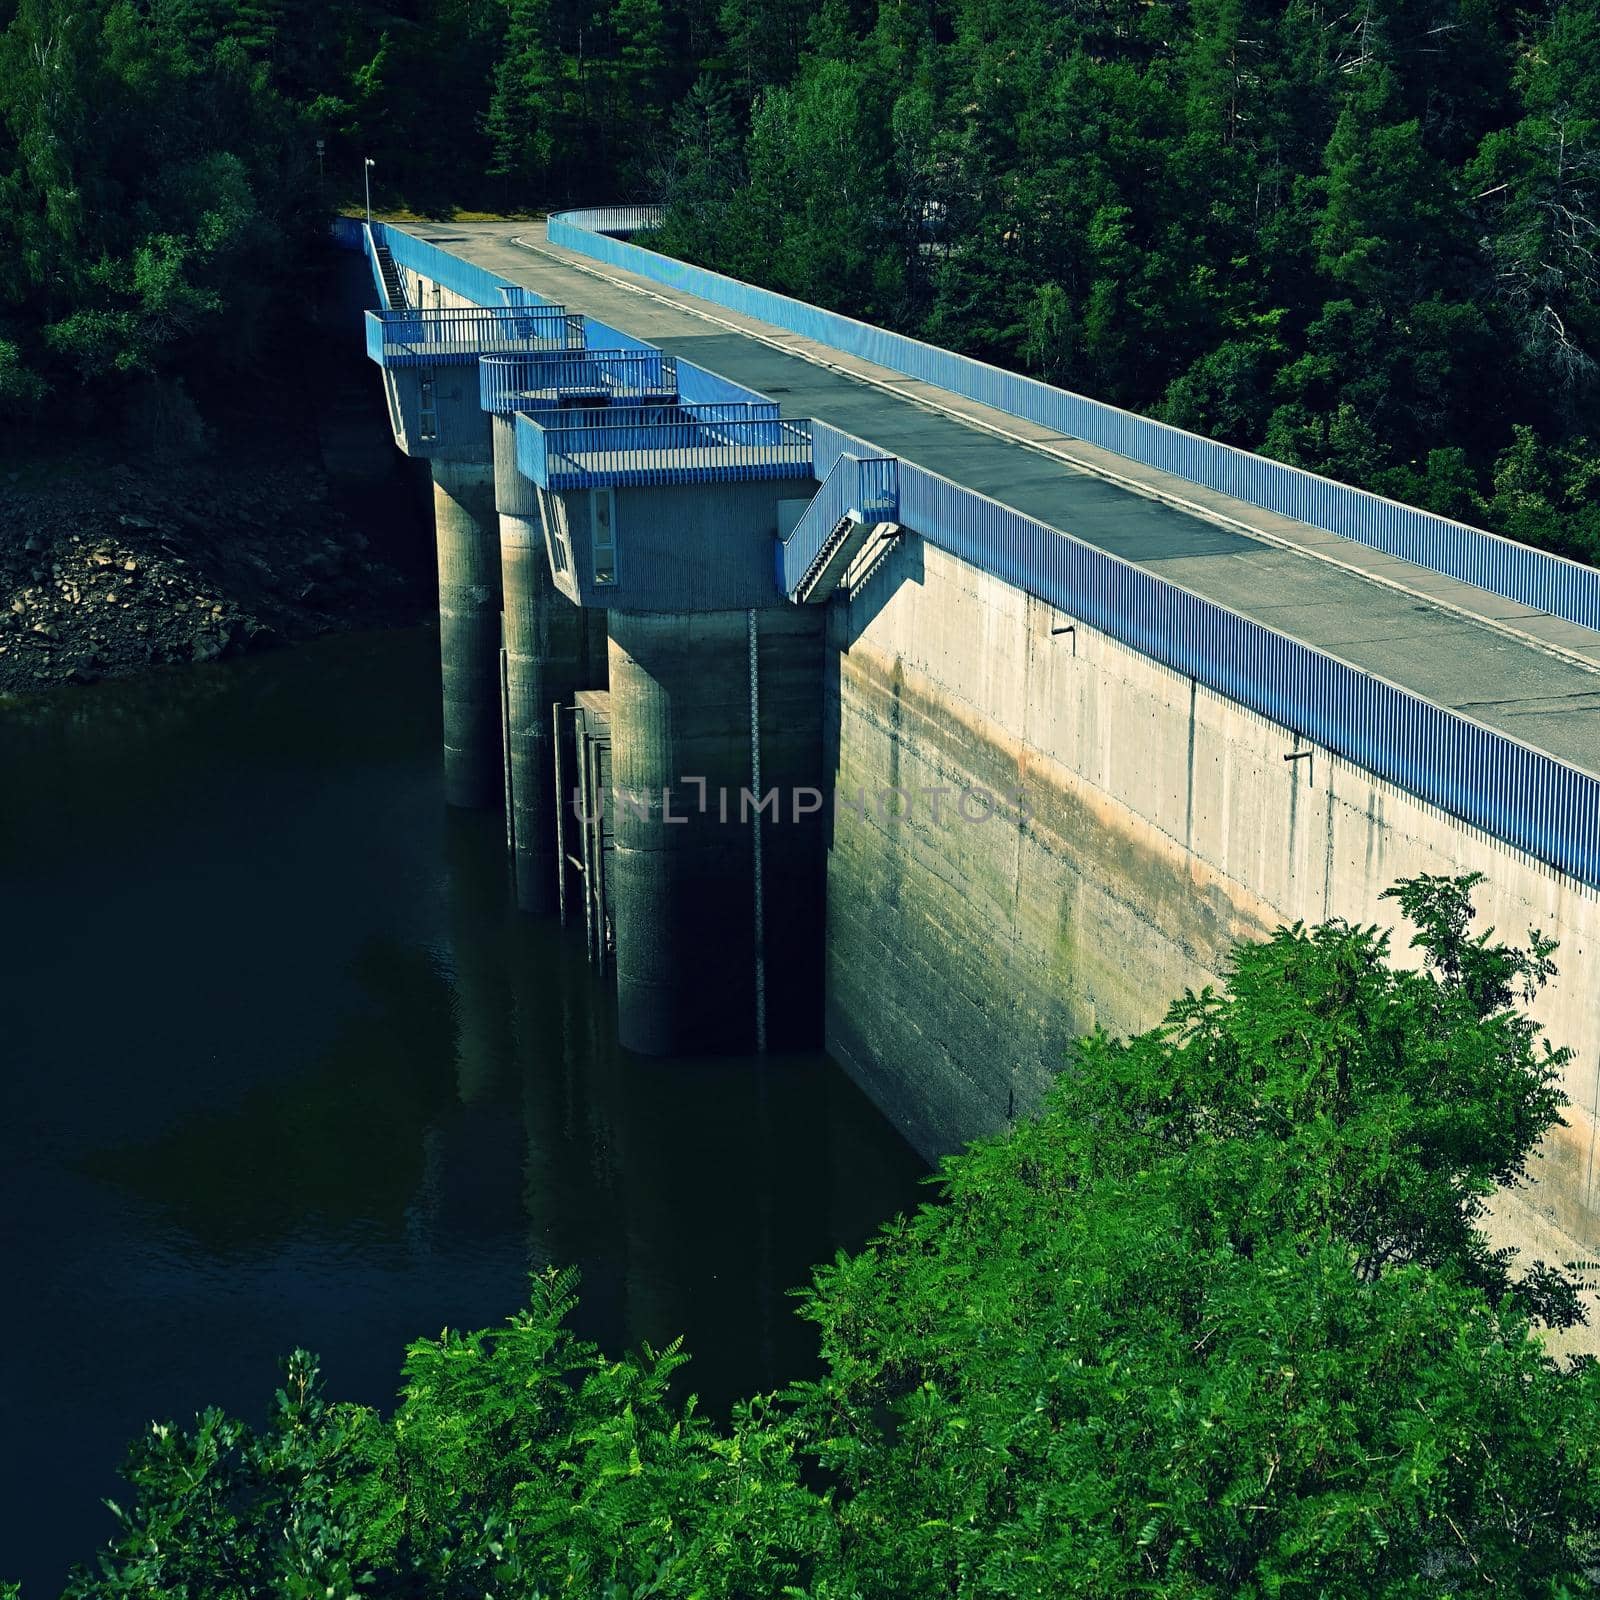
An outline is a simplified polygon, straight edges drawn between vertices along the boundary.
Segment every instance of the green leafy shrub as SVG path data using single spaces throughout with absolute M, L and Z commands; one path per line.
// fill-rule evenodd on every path
M 393 1415 L 324 1400 L 312 1358 L 297 1352 L 262 1431 L 208 1411 L 188 1430 L 159 1426 L 135 1447 L 125 1473 L 134 1493 L 97 1571 L 73 1582 L 72 1597 L 434 1596 L 866 1600 L 1285 1596 L 1575 1595 L 1594 1592 L 1600 1498 L 1600 1368 L 1548 1356 L 1535 1330 L 1582 1319 L 1578 1287 L 1563 1271 L 1490 1249 L 1477 1226 L 1492 1190 L 1524 1181 L 1540 1140 L 1561 1118 L 1563 1052 L 1548 1045 L 1523 1008 L 1554 973 L 1552 945 L 1535 932 L 1521 949 L 1471 931 L 1473 879 L 1416 878 L 1392 892 L 1414 927 L 1418 965 L 1399 967 L 1378 930 L 1339 923 L 1289 928 L 1236 951 L 1226 990 L 1185 994 L 1159 1028 L 1130 1040 L 1083 1039 L 1039 1114 L 945 1162 L 937 1201 L 819 1271 L 801 1306 L 821 1335 L 824 1376 L 741 1406 L 723 1427 L 672 1395 L 680 1348 L 613 1359 L 567 1330 L 575 1277 L 554 1271 L 535 1279 L 529 1306 L 496 1329 L 414 1343 Z

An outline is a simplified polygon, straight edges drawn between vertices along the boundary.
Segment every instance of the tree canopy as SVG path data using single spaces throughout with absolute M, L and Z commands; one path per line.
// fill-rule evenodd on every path
M 208 374 L 251 359 L 303 279 L 306 244 L 326 204 L 360 200 L 362 161 L 371 156 L 381 206 L 534 210 L 573 201 L 666 200 L 660 246 L 687 257 L 1583 560 L 1600 554 L 1600 7 L 1595 0 L 1401 0 L 1332 12 L 1311 0 L 823 0 L 335 0 L 0 0 L 0 391 L 15 415 L 114 395 L 138 373 Z
M 753 92 L 748 136 L 735 160 L 722 133 L 690 117 L 675 123 L 662 247 L 718 268 L 1580 559 L 1600 557 L 1600 382 L 1600 11 L 1591 0 L 1532 7 L 1470 0 L 1408 0 L 1338 12 L 1304 0 L 1187 0 L 1046 6 L 1034 0 L 878 0 L 872 6 L 828 0 L 809 28 L 806 50 Z

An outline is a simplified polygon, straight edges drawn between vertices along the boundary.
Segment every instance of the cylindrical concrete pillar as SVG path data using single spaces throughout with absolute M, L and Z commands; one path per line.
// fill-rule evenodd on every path
M 495 507 L 492 463 L 432 462 L 439 587 L 441 672 L 443 689 L 445 792 L 447 805 L 485 809 L 496 804 L 503 794 L 500 701 L 500 542 Z
M 768 946 L 767 988 L 784 1023 L 773 1035 L 776 1048 L 794 1043 L 790 991 L 799 984 L 807 1017 L 820 1017 L 821 810 L 821 610 L 785 609 L 758 612 L 758 671 L 772 675 L 772 719 L 759 728 L 766 793 L 752 793 L 751 656 L 748 613 L 609 613 L 614 855 L 609 869 L 614 900 L 619 1041 L 630 1049 L 656 1055 L 752 1048 L 755 1034 L 757 948 Z M 763 828 L 766 939 L 756 938 L 753 828 Z
M 508 756 L 508 838 L 512 854 L 518 908 L 543 913 L 556 907 L 557 879 L 552 705 L 569 703 L 576 690 L 595 684 L 589 665 L 589 632 L 603 630 L 603 615 L 588 613 L 559 593 L 552 581 L 534 487 L 516 468 L 513 418 L 494 418 L 495 470 L 504 607 L 506 749 Z

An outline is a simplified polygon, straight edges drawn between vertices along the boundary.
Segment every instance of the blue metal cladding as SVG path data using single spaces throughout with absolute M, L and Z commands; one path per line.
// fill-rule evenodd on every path
M 430 365 L 472 361 L 488 353 L 520 354 L 536 349 L 583 350 L 582 317 L 567 313 L 562 306 L 546 305 L 534 307 L 462 307 L 366 312 L 368 355 L 385 366 Z
M 596 258 L 1019 417 L 1027 419 L 1254 506 L 1306 523 L 1584 626 L 1600 629 L 1600 572 L 1596 569 L 1182 430 L 658 254 L 607 234 L 650 228 L 660 217 L 656 207 L 618 207 L 556 214 L 546 224 L 550 243 Z
M 1594 887 L 1600 887 L 1600 780 L 1510 738 L 1235 613 L 924 469 L 902 462 L 898 469 L 900 520 L 931 542 L 1182 674 L 1191 677 L 1377 776 Z
M 581 351 L 554 350 L 515 355 L 488 355 L 479 364 L 480 394 L 483 410 L 501 414 L 583 401 L 594 406 L 667 402 L 677 398 L 676 360 L 657 351 L 604 350 Z
M 553 304 L 548 298 L 539 294 L 532 289 L 510 284 L 502 284 L 499 293 L 501 302 L 509 306 L 545 306 Z
M 331 237 L 336 248 L 364 253 L 366 247 L 365 223 L 359 218 L 341 215 L 335 215 L 330 226 Z
M 545 431 L 532 424 L 532 420 L 524 414 L 516 417 L 515 430 L 517 468 L 522 475 L 541 487 L 549 487 L 548 454 Z
M 719 375 L 688 361 L 680 361 L 679 368 L 680 391 L 684 403 L 735 403 L 770 406 L 776 416 L 776 405 L 758 392 Z
M 657 347 L 632 335 L 586 316 L 586 342 L 589 348 L 600 350 L 622 349 L 655 351 Z
M 836 453 L 817 493 L 786 540 L 780 541 L 777 565 L 778 587 L 791 599 L 835 527 L 845 518 L 864 523 L 894 520 L 898 514 L 897 463 L 893 457 L 876 456 L 865 459 L 842 451 Z
M 540 487 L 559 490 L 606 486 L 741 482 L 765 478 L 800 478 L 810 475 L 812 459 L 809 424 L 754 415 L 705 417 L 704 409 L 611 407 L 597 410 L 567 410 L 517 415 L 518 468 Z

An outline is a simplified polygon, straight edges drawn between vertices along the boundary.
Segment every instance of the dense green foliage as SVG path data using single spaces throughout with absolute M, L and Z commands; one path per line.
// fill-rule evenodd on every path
M 136 383 L 180 368 L 218 378 L 255 360 L 272 334 L 272 293 L 297 262 L 320 215 L 299 116 L 274 85 L 257 37 L 203 26 L 204 5 L 137 6 L 117 0 L 0 0 L 0 195 L 0 395 L 12 416 L 29 414 L 49 398 L 85 410 Z
M 401 1596 L 816 1597 L 1310 1596 L 1571 1595 L 1593 1592 L 1600 1504 L 1600 1367 L 1548 1358 L 1528 1320 L 1571 1321 L 1573 1288 L 1561 1274 L 1488 1250 L 1476 1226 L 1484 1195 L 1525 1175 L 1531 1149 L 1560 1116 L 1562 1053 L 1549 1048 L 1522 1009 L 1553 970 L 1545 941 L 1517 950 L 1469 933 L 1471 881 L 1420 879 L 1398 890 L 1425 965 L 1397 971 L 1383 935 L 1341 924 L 1289 929 L 1237 951 L 1227 992 L 1184 996 L 1161 1028 L 1127 1042 L 1084 1039 L 1041 1115 L 945 1164 L 940 1199 L 819 1272 L 802 1309 L 821 1329 L 823 1376 L 744 1406 L 722 1427 L 674 1397 L 679 1349 L 612 1360 L 565 1329 L 571 1276 L 539 1277 L 529 1307 L 498 1329 L 417 1342 L 392 1416 L 324 1399 L 311 1357 L 297 1355 L 262 1431 L 209 1412 L 188 1429 L 159 1426 L 134 1448 L 116 1542 L 73 1596 Z
M 63 396 L 114 392 L 130 372 L 213 371 L 269 338 L 273 295 L 300 282 L 304 245 L 319 202 L 361 200 L 362 158 L 371 155 L 380 205 L 535 209 L 562 201 L 667 198 L 666 249 L 1577 557 L 1600 558 L 1600 4 L 1595 0 L 1398 0 L 1341 11 L 1310 0 L 825 0 L 339 0 L 0 0 L 0 395 L 16 413 Z
M 641 185 L 672 98 L 686 89 L 716 27 L 710 14 L 664 13 L 658 0 L 585 0 L 563 7 L 517 0 L 333 0 L 0 0 L 0 399 L 12 418 L 88 411 L 133 397 L 141 407 L 170 402 L 179 378 L 196 391 L 219 390 L 269 356 L 305 287 L 330 206 L 363 200 L 363 159 L 374 158 L 375 199 L 386 206 L 523 205 Z
M 693 259 L 1165 419 L 1590 561 L 1600 556 L 1600 384 L 1600 7 L 1593 1 L 1405 0 L 1330 9 L 1313 0 L 933 0 L 827 0 L 798 67 L 768 62 L 745 138 L 719 71 L 679 111 L 663 246 Z M 744 18 L 751 0 L 728 0 L 723 18 Z

